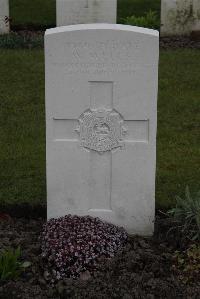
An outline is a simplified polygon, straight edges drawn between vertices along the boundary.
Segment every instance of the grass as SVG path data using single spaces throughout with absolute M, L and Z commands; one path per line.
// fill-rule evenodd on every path
M 9 49 L 25 49 L 40 48 L 44 48 L 44 35 L 43 33 L 32 35 L 34 34 L 28 34 L 26 35 L 20 34 L 17 32 L 12 32 L 8 34 L 4 34 L 0 35 L 0 48 Z
M 11 25 L 15 28 L 27 28 L 44 29 L 50 27 L 55 27 L 56 19 L 56 1 L 54 0 L 10 0 L 10 16 L 12 20 Z
M 1 137 L 0 158 L 1 175 L 0 182 L 0 203 L 29 203 L 34 204 L 46 202 L 45 167 L 45 123 L 44 100 L 44 63 L 43 50 L 39 49 L 29 50 L 0 50 L 0 93 L 1 97 L 0 133 Z M 175 195 L 184 195 L 185 187 L 188 184 L 192 193 L 199 189 L 200 166 L 199 128 L 200 111 L 199 96 L 200 92 L 199 75 L 200 63 L 198 50 L 183 49 L 181 50 L 162 50 L 160 56 L 159 81 L 158 120 L 157 162 L 156 199 L 158 208 L 170 208 L 174 203 Z
M 10 16 L 12 19 L 12 24 L 11 22 L 13 28 L 28 28 L 43 29 L 51 27 L 55 27 L 56 21 L 56 0 L 10 0 Z M 124 23 L 123 19 L 128 16 L 134 15 L 141 16 L 151 9 L 151 10 L 156 11 L 160 16 L 160 0 L 118 0 L 118 23 Z
M 160 6 L 161 0 L 118 0 L 117 5 L 118 3 L 118 23 L 124 23 L 123 20 L 125 17 L 134 15 L 137 16 L 142 16 L 150 10 L 151 10 L 156 12 L 159 17 L 160 15 Z
M 157 182 L 156 195 L 158 202 L 161 206 L 166 206 L 174 202 L 174 195 L 183 195 L 187 184 L 193 192 L 198 191 L 199 187 L 200 167 L 200 148 L 199 133 L 200 127 L 199 123 L 200 115 L 200 94 L 199 73 L 200 63 L 198 50 L 186 49 L 181 50 L 161 51 L 159 74 L 159 90 L 158 113 L 158 129 L 157 160 Z
M 45 130 L 44 107 L 44 71 L 43 50 L 2 50 L 0 53 L 0 91 L 1 99 L 0 132 L 1 138 L 0 157 L 1 161 L 0 196 L 0 202 L 32 202 L 36 203 L 45 199 Z

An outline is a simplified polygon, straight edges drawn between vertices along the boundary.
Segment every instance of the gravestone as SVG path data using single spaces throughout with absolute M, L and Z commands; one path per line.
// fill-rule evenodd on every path
M 0 34 L 8 33 L 9 31 L 9 4 L 8 0 L 1 0 L 0 3 Z
M 161 36 L 185 35 L 189 35 L 193 32 L 200 31 L 200 0 L 161 0 Z
M 155 192 L 156 142 L 157 89 L 159 42 L 158 32 L 153 30 L 130 26 L 109 24 L 91 24 L 89 25 L 74 25 L 47 30 L 45 35 L 46 83 L 46 146 L 47 168 L 47 210 L 48 218 L 57 217 L 67 214 L 88 215 L 93 216 L 126 228 L 129 233 L 138 233 L 144 235 L 150 235 L 153 231 Z
M 117 5 L 117 0 L 57 0 L 56 5 L 56 10 L 57 26 L 70 25 L 74 24 L 97 23 L 116 23 Z

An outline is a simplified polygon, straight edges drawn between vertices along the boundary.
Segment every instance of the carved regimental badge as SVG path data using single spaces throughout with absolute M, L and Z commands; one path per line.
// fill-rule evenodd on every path
M 101 153 L 120 147 L 122 148 L 124 145 L 123 140 L 123 136 L 126 132 L 126 130 L 123 126 L 123 119 L 121 115 L 115 110 L 105 110 L 107 109 L 99 110 L 92 110 L 88 109 L 80 116 L 79 121 L 79 125 L 76 131 L 80 133 L 80 138 L 81 146 Z

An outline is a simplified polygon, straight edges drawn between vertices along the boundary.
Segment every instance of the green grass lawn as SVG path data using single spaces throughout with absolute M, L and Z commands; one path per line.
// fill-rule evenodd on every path
M 0 122 L 0 133 L 1 137 L 0 158 L 1 173 L 0 184 L 0 203 L 29 203 L 34 204 L 46 201 L 45 168 L 45 124 L 44 101 L 44 63 L 43 50 L 0 50 L 0 93 L 1 97 Z M 200 93 L 199 75 L 200 63 L 198 50 L 183 49 L 175 50 L 161 51 L 160 56 L 159 81 L 158 122 L 157 157 L 157 176 L 156 193 L 157 207 L 166 208 L 173 204 L 175 195 L 184 193 L 185 186 L 189 185 L 192 191 L 199 190 L 200 164 L 200 144 L 199 135 L 200 101 L 199 97 Z
M 10 15 L 12 19 L 12 24 L 11 22 L 13 28 L 33 28 L 33 27 L 37 29 L 42 28 L 42 29 L 50 27 L 54 27 L 56 23 L 56 4 L 55 0 L 10 0 Z M 123 19 L 127 16 L 133 15 L 140 16 L 151 9 L 152 10 L 157 11 L 158 15 L 160 14 L 160 0 L 118 0 L 118 23 L 123 23 Z
M 159 17 L 160 15 L 160 6 L 161 0 L 118 0 L 118 23 L 123 23 L 123 18 L 133 15 L 139 16 L 143 16 L 144 14 L 150 10 L 158 12 L 157 13 Z
M 42 29 L 50 27 L 55 27 L 56 19 L 56 1 L 54 0 L 10 0 L 9 5 L 10 3 L 10 16 L 12 20 L 11 22 L 11 26 L 15 28 L 29 28 Z
M 199 82 L 200 56 L 199 50 L 185 49 L 181 50 L 161 51 L 159 71 L 159 89 L 158 112 L 157 158 L 157 185 L 156 192 L 157 202 L 163 206 L 172 203 L 175 194 L 183 194 L 186 184 L 190 187 L 191 191 L 195 191 L 200 190 L 200 185 L 199 181 L 200 175 L 200 141 L 199 137 L 200 127 L 200 86 Z
M 44 71 L 43 50 L 2 50 L 0 53 L 0 93 L 1 97 L 0 122 L 0 133 L 1 137 L 0 158 L 1 173 L 0 184 L 0 203 L 5 202 L 31 202 L 35 203 L 41 200 L 45 200 L 45 130 L 44 107 Z

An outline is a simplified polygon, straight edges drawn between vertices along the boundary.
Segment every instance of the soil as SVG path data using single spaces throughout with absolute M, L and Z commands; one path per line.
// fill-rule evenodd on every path
M 198 34 L 197 36 L 193 34 L 191 37 L 182 36 L 172 37 L 160 37 L 160 48 L 164 49 L 168 49 L 187 48 L 194 48 L 200 49 L 200 37 Z M 43 37 L 44 33 L 44 31 L 36 31 L 22 30 L 17 32 L 20 36 L 22 36 L 26 38 L 30 38 L 39 37 L 39 36 Z
M 189 37 L 185 36 L 169 37 L 160 37 L 160 48 L 163 49 L 174 49 L 183 48 L 200 49 L 200 32 L 195 33 L 195 32 Z M 45 31 L 43 30 L 19 30 L 17 31 L 12 31 L 15 35 L 20 37 L 23 38 L 23 42 L 25 46 L 25 47 L 32 48 L 33 46 L 34 39 L 41 39 L 41 43 L 37 46 L 39 47 L 43 47 L 43 39 Z
M 48 298 L 52 299 L 73 298 L 120 298 L 124 299 L 139 298 L 151 299 L 156 298 L 199 298 L 200 290 L 200 281 L 186 285 L 181 282 L 171 269 L 173 262 L 173 254 L 176 249 L 182 249 L 186 246 L 179 237 L 173 234 L 173 230 L 169 230 L 171 223 L 166 219 L 157 218 L 156 223 L 155 235 L 151 238 L 137 237 L 139 236 L 130 237 L 125 247 L 112 259 L 101 258 L 96 272 L 92 273 L 84 272 L 78 280 L 68 279 L 61 281 L 52 287 L 49 281 L 50 277 L 48 271 L 43 269 L 40 254 L 40 243 L 38 238 L 45 220 L 41 218 L 37 219 L 13 218 L 5 214 L 0 214 L 0 250 L 10 247 L 16 247 L 20 245 L 22 253 L 21 260 L 31 262 L 31 266 L 26 269 L 17 279 L 0 283 L 0 299 L 14 299 L 18 298 L 25 299 L 41 299 Z
M 160 37 L 160 48 L 163 49 L 170 49 L 187 48 L 196 49 L 200 49 L 200 37 L 196 36 L 186 37 L 180 36 L 182 37 Z

